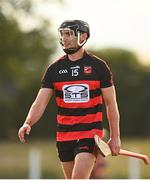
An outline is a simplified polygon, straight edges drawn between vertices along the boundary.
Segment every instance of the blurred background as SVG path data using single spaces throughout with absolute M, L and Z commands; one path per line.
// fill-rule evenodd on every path
M 150 82 L 150 0 L 91 0 L 93 1 L 79 0 L 0 0 L 0 120 L 0 178 L 21 178 L 19 179 L 28 178 L 63 178 L 56 151 L 55 144 L 56 116 L 57 110 L 54 99 L 50 102 L 42 118 L 32 129 L 31 135 L 27 139 L 27 143 L 23 145 L 19 141 L 17 135 L 19 127 L 23 124 L 29 109 L 36 96 L 41 84 L 41 79 L 47 66 L 53 61 L 60 57 L 63 53 L 59 44 L 57 28 L 64 20 L 71 19 L 81 19 L 87 21 L 91 28 L 91 37 L 85 45 L 86 49 L 103 59 L 109 64 L 114 75 L 114 80 L 116 85 L 117 99 L 121 116 L 121 135 L 123 148 L 132 150 L 150 155 Z M 143 162 L 135 161 L 122 157 L 108 157 L 107 162 L 106 177 L 111 178 L 150 178 L 149 166 L 145 166 Z M 105 115 L 104 122 L 104 127 L 108 130 L 108 124 Z

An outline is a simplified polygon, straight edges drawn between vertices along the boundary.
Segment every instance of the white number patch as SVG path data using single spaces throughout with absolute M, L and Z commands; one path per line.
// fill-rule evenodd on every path
M 78 76 L 79 74 L 78 69 L 72 69 L 72 76 Z
M 82 102 L 80 103 L 84 102 L 88 102 L 89 100 L 89 88 L 88 84 L 74 84 L 70 85 L 64 85 L 63 88 L 63 96 L 64 102 L 69 103 L 73 103 L 71 102 L 77 103 Z

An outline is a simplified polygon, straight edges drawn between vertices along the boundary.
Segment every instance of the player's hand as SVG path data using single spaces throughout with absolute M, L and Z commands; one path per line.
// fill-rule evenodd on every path
M 18 134 L 18 136 L 21 142 L 24 143 L 25 141 L 25 134 L 29 135 L 31 130 L 31 126 L 28 124 L 23 124 L 23 126 L 19 129 Z
M 121 145 L 120 137 L 114 137 L 116 138 L 112 137 L 114 138 L 110 138 L 108 142 L 108 144 L 111 150 L 113 156 L 117 156 L 118 155 L 120 151 Z

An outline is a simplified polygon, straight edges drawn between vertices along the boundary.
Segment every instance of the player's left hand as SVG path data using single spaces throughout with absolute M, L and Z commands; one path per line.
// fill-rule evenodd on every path
M 111 150 L 113 156 L 117 156 L 119 154 L 121 146 L 121 142 L 120 137 L 111 137 L 108 142 L 108 144 Z

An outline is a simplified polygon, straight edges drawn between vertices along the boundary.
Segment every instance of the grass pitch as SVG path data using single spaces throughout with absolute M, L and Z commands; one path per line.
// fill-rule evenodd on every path
M 64 178 L 62 172 L 57 155 L 55 142 L 54 141 L 42 140 L 34 141 L 30 139 L 27 143 L 23 144 L 19 143 L 19 141 L 9 142 L 1 142 L 0 145 L 0 179 L 24 179 L 28 178 L 29 164 L 29 152 L 31 148 L 37 149 L 40 151 L 42 159 L 41 161 L 42 173 L 42 177 L 40 178 L 51 179 L 59 179 Z M 128 178 L 128 176 L 129 158 L 121 156 L 117 157 L 113 157 L 109 156 L 110 157 L 107 157 L 108 166 L 106 171 L 107 175 L 107 177 L 112 179 L 113 178 L 119 179 L 124 178 Z M 122 148 L 140 153 L 147 154 L 150 158 L 150 143 L 149 139 L 123 139 L 122 142 Z M 140 161 L 140 170 L 141 168 L 140 177 L 142 179 L 150 178 L 150 165 L 146 166 L 143 162 L 144 161 Z

